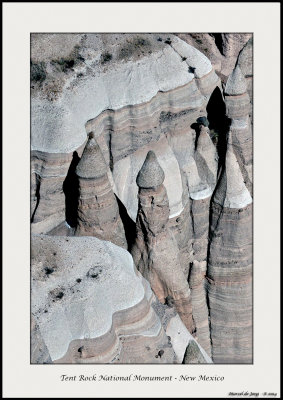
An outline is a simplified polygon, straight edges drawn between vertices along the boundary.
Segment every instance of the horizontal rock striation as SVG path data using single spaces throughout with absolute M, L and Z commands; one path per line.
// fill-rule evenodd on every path
M 137 234 L 136 241 L 133 247 L 132 252 L 135 264 L 138 269 L 149 282 L 158 299 L 163 303 L 169 295 L 173 299 L 176 309 L 184 323 L 190 332 L 194 330 L 194 325 L 192 317 L 192 311 L 189 287 L 179 259 L 178 246 L 176 241 L 168 226 L 169 214 L 169 208 L 168 199 L 165 187 L 163 186 L 164 172 L 158 162 L 154 152 L 150 151 L 147 156 L 141 169 L 137 177 L 137 183 L 139 187 L 139 209 L 137 219 Z
M 87 131 L 94 131 L 97 142 L 102 150 L 106 161 L 111 168 L 115 185 L 114 189 L 118 196 L 126 207 L 131 218 L 135 221 L 137 212 L 137 192 L 136 177 L 146 154 L 150 150 L 155 151 L 165 172 L 165 180 L 164 184 L 168 193 L 170 208 L 170 218 L 177 216 L 181 213 L 184 207 L 182 200 L 182 180 L 179 169 L 183 156 L 178 149 L 182 142 L 194 142 L 194 131 L 189 128 L 196 121 L 199 116 L 203 115 L 208 99 L 201 94 L 193 80 L 188 86 L 173 90 L 168 93 L 160 93 L 149 103 L 113 112 L 106 112 L 87 124 Z M 193 178 L 194 172 L 189 167 L 189 172 Z
M 243 177 L 232 146 L 228 143 L 225 166 L 213 198 L 211 208 L 210 241 L 208 252 L 207 285 L 209 314 L 210 314 L 210 329 L 212 345 L 212 360 L 217 363 L 252 363 L 252 357 L 252 199 L 248 190 L 245 185 Z
M 208 252 L 207 286 L 213 361 L 217 363 L 252 363 L 252 343 L 252 196 L 252 133 L 249 114 L 250 110 L 249 96 L 247 92 L 246 80 L 238 64 L 227 80 L 225 88 L 225 103 L 227 107 L 227 114 L 230 119 L 230 126 L 227 141 L 227 147 L 225 165 L 212 200 L 211 208 L 210 241 Z
M 224 363 L 250 363 L 252 359 L 252 136 L 252 34 L 207 33 L 183 34 L 32 34 L 31 71 L 31 229 L 33 235 L 32 252 L 32 363 L 192 363 L 209 362 Z M 138 272 L 134 268 L 131 257 L 124 249 L 131 253 Z
M 217 73 L 221 78 L 222 81 L 225 82 L 235 66 L 239 53 L 252 38 L 252 33 L 178 33 L 177 36 L 203 53 L 211 62 Z
M 113 363 L 120 362 L 153 363 L 171 363 L 176 361 L 172 347 L 168 346 L 168 340 L 159 319 L 150 305 L 155 298 L 148 284 L 135 269 L 130 255 L 123 249 L 110 243 L 91 237 L 79 238 L 54 237 L 43 235 L 35 235 L 32 239 L 32 312 L 33 318 L 41 334 L 40 340 L 32 330 L 32 351 L 34 364 L 43 361 L 37 350 L 38 345 L 43 347 L 53 363 Z M 162 357 L 155 357 L 162 350 Z M 43 359 L 48 362 L 48 356 Z
M 69 171 L 75 153 L 77 158 L 82 152 L 83 148 L 82 146 L 74 153 L 48 153 L 35 150 L 31 152 L 31 195 L 32 199 L 31 206 L 31 210 L 32 230 L 35 234 L 40 233 L 46 233 L 65 221 L 66 217 L 66 196 L 64 192 L 64 183 Z
M 101 239 L 110 241 L 122 247 L 127 248 L 127 244 L 123 224 L 119 214 L 118 204 L 110 184 L 107 173 L 107 168 L 101 150 L 91 134 L 76 169 L 76 173 L 78 177 L 79 185 L 78 217 L 75 235 L 80 236 L 95 236 Z
M 225 90 L 226 93 L 225 98 L 225 103 L 228 104 L 228 115 L 231 120 L 230 128 L 228 138 L 228 143 L 232 145 L 234 154 L 236 155 L 239 166 L 244 179 L 245 184 L 251 194 L 252 194 L 252 183 L 253 179 L 252 174 L 253 150 L 252 139 L 253 141 L 252 133 L 252 129 L 250 117 L 250 112 L 251 108 L 250 105 L 246 107 L 239 106 L 239 102 L 242 103 L 241 98 L 246 98 L 245 102 L 249 102 L 249 97 L 247 90 L 246 80 L 238 64 L 229 78 Z M 235 109 L 239 110 L 241 107 L 241 113 L 234 112 Z
M 196 329 L 196 338 L 198 342 L 203 348 L 210 357 L 211 353 L 211 348 L 210 331 L 209 322 L 208 315 L 209 317 L 209 312 L 207 304 L 207 296 L 205 282 L 205 278 L 207 271 L 207 264 L 205 260 L 201 262 L 194 260 L 190 269 L 189 280 L 189 287 L 190 285 L 192 303 L 193 313 Z
M 237 61 L 237 66 L 239 66 L 246 80 L 247 90 L 248 93 L 251 100 L 251 105 L 253 102 L 253 38 L 251 37 L 240 52 Z M 251 106 L 251 110 L 252 112 L 252 108 Z M 252 118 L 252 113 L 251 116 Z
M 113 189 L 127 209 L 128 214 L 135 222 L 137 211 L 137 196 L 136 175 L 146 154 L 155 142 L 157 147 L 162 146 L 163 167 L 166 175 L 165 184 L 169 198 L 171 218 L 183 211 L 181 178 L 178 169 L 178 163 L 169 144 L 171 136 L 178 137 L 181 132 L 188 132 L 190 125 L 194 123 L 199 116 L 203 115 L 210 94 L 220 82 L 209 61 L 205 56 L 193 47 L 188 45 L 173 35 L 170 41 L 165 38 L 159 41 L 159 35 L 130 36 L 127 40 L 127 51 L 122 51 L 123 58 L 117 50 L 116 38 L 124 41 L 126 36 L 104 35 L 102 44 L 102 35 L 87 35 L 86 39 L 82 38 L 80 46 L 76 35 L 73 39 L 81 58 L 86 56 L 85 62 L 76 64 L 73 69 L 79 76 L 84 75 L 78 79 L 69 68 L 64 75 L 50 65 L 50 78 L 62 81 L 63 88 L 51 102 L 45 92 L 51 84 L 47 78 L 45 90 L 34 89 L 32 99 L 32 148 L 43 152 L 54 153 L 75 151 L 85 140 L 85 127 L 88 133 L 93 131 L 105 159 L 113 174 L 114 184 Z M 107 44 L 112 56 L 108 62 L 97 62 L 92 49 L 96 49 L 102 55 Z M 44 37 L 45 45 L 55 40 L 52 35 L 49 39 Z M 95 65 L 95 77 L 91 70 L 90 65 Z M 33 56 L 38 63 L 38 53 Z M 46 60 L 47 55 L 41 55 Z M 140 50 L 145 51 L 143 56 Z

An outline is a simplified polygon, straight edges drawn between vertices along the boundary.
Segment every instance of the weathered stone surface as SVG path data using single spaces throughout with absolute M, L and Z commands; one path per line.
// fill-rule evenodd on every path
M 40 264 L 35 270 L 44 270 L 47 277 L 39 290 L 45 290 L 54 276 L 58 284 L 72 276 L 67 267 L 57 275 L 52 265 L 51 247 L 69 240 L 78 250 L 76 269 L 81 267 L 80 255 L 89 252 L 91 238 L 78 236 L 96 236 L 130 250 L 138 269 L 149 282 L 158 299 L 151 294 L 137 305 L 113 313 L 109 307 L 112 320 L 110 331 L 91 338 L 72 337 L 64 354 L 55 359 L 45 339 L 53 331 L 51 320 L 43 326 L 36 316 L 32 330 L 35 343 L 32 355 L 34 362 L 93 362 L 138 363 L 143 353 L 142 362 L 182 363 L 188 346 L 187 363 L 201 359 L 189 357 L 191 336 L 205 359 L 211 355 L 214 362 L 251 363 L 252 335 L 251 320 L 252 302 L 251 298 L 252 266 L 251 248 L 252 204 L 252 48 L 251 34 L 185 34 L 32 34 L 32 121 L 31 140 L 32 150 L 31 205 L 32 233 L 48 233 L 49 263 L 54 271 L 48 272 Z M 68 286 L 67 293 L 58 292 L 53 306 L 77 304 L 77 294 Z M 117 264 L 107 244 L 101 251 L 115 270 Z M 64 253 L 57 264 L 71 263 L 70 256 Z M 148 285 L 138 274 L 145 294 L 150 292 Z M 164 328 L 159 331 L 160 322 L 149 304 L 151 300 Z M 73 320 L 66 311 L 61 321 Z M 102 303 L 104 295 L 98 289 L 97 299 Z M 92 291 L 87 297 L 92 311 Z M 110 273 L 112 289 L 117 289 Z M 97 271 L 86 272 L 87 279 Z
M 149 151 L 147 155 L 143 165 L 137 176 L 137 184 L 140 188 L 147 189 L 154 189 L 161 185 L 164 182 L 165 176 L 164 172 L 158 162 L 155 154 L 153 151 Z
M 182 269 L 178 252 L 178 246 L 176 241 L 168 226 L 169 216 L 169 205 L 166 190 L 162 183 L 153 189 L 145 189 L 141 187 L 139 191 L 139 209 L 137 219 L 137 235 L 135 244 L 132 250 L 134 261 L 138 269 L 149 282 L 158 299 L 163 303 L 169 295 L 173 298 L 176 309 L 190 332 L 192 332 L 194 327 L 192 316 L 192 310 L 190 296 L 190 289 Z M 145 161 L 144 166 L 147 172 L 146 176 L 152 175 L 148 169 L 148 158 L 154 159 L 153 165 L 154 169 L 158 171 L 161 177 L 163 175 L 160 171 L 161 167 L 156 165 L 157 161 L 155 157 L 150 153 Z
M 252 182 L 253 180 L 252 173 L 253 148 L 252 144 L 253 136 L 252 132 L 251 115 L 252 108 L 251 105 L 245 107 L 239 106 L 239 101 L 242 104 L 243 99 L 239 100 L 239 97 L 243 97 L 247 102 L 249 95 L 248 97 L 247 90 L 240 96 L 225 96 L 225 101 L 231 121 L 228 137 L 228 148 L 233 150 L 237 160 L 245 185 L 250 193 L 252 194 Z M 239 71 L 239 80 L 244 80 L 243 74 Z M 240 67 L 238 66 L 234 69 L 240 71 Z M 235 88 L 238 83 L 234 80 Z M 237 111 L 241 110 L 240 113 Z M 233 79 L 231 79 L 232 84 Z M 233 91 L 232 85 L 231 87 Z
M 183 362 L 187 347 L 191 345 L 191 344 L 198 349 L 200 355 L 199 357 L 203 359 L 203 363 L 212 363 L 211 359 L 201 346 L 189 332 L 180 318 L 179 315 L 176 315 L 170 319 L 166 327 L 166 334 L 169 336 L 179 364 Z M 193 363 L 190 359 L 187 363 Z
M 85 139 L 84 125 L 89 120 L 96 117 L 104 111 L 109 109 L 116 110 L 126 106 L 145 103 L 151 100 L 159 91 L 166 92 L 189 83 L 194 80 L 194 74 L 188 71 L 188 64 L 195 68 L 196 77 L 200 79 L 212 71 L 211 63 L 205 56 L 193 47 L 188 45 L 173 34 L 170 42 L 156 40 L 160 35 L 152 34 L 133 34 L 123 35 L 119 34 L 101 35 L 90 34 L 78 36 L 70 34 L 68 39 L 71 44 L 69 56 L 58 54 L 56 59 L 53 54 L 57 46 L 54 35 L 36 35 L 33 40 L 38 43 L 32 48 L 32 62 L 46 62 L 49 71 L 44 90 L 39 90 L 35 83 L 32 94 L 32 148 L 41 151 L 56 152 L 70 152 L 79 147 Z M 57 92 L 51 100 L 48 97 L 54 85 L 55 80 L 57 84 Z M 40 50 L 40 41 L 44 41 L 45 51 Z M 107 52 L 109 56 L 108 62 L 103 61 L 103 56 Z M 74 81 L 74 73 L 83 75 Z M 73 66 L 69 66 L 68 61 L 72 61 Z M 91 73 L 94 66 L 96 73 Z M 184 62 L 181 57 L 187 58 Z M 217 78 L 214 73 L 214 82 Z M 45 118 L 41 118 L 44 112 Z M 72 95 L 75 90 L 76 96 Z
M 169 41 L 166 36 L 153 34 L 135 35 L 72 35 L 63 36 L 68 44 L 69 55 L 64 52 L 54 56 L 54 48 L 59 45 L 54 35 L 40 35 L 34 39 L 34 45 L 37 51 L 32 50 L 32 59 L 34 63 L 44 62 L 49 71 L 43 89 L 36 83 L 32 92 L 32 148 L 49 153 L 70 152 L 82 144 L 86 139 L 85 127 L 88 133 L 93 131 L 105 159 L 113 174 L 113 189 L 126 207 L 129 215 L 135 222 L 137 210 L 137 192 L 135 166 L 127 173 L 128 168 L 137 160 L 141 160 L 155 142 L 167 147 L 164 156 L 165 186 L 168 192 L 170 207 L 170 218 L 179 215 L 184 207 L 181 201 L 182 191 L 181 180 L 178 176 L 177 166 L 178 162 L 171 151 L 170 138 L 185 130 L 203 113 L 210 94 L 220 82 L 213 70 L 210 61 L 194 47 L 188 45 L 173 34 Z M 49 98 L 55 82 L 58 89 L 55 97 Z M 47 49 L 44 53 L 40 50 L 40 40 Z M 73 67 L 68 67 L 70 61 L 74 62 Z M 141 165 L 137 165 L 136 172 L 140 169 Z M 188 69 L 193 68 L 194 74 Z M 96 71 L 94 76 L 92 68 Z M 139 150 L 143 153 L 140 157 Z
M 66 220 L 68 212 L 66 204 L 66 193 L 64 193 L 64 184 L 69 171 L 76 158 L 80 157 L 84 148 L 82 146 L 72 153 L 51 153 L 36 151 L 31 151 L 31 195 L 32 199 L 31 206 L 31 211 L 32 231 L 35 233 L 46 233 L 48 232 Z M 73 191 L 76 191 L 74 186 Z
M 243 74 L 246 80 L 247 90 L 248 93 L 251 100 L 251 104 L 253 101 L 253 39 L 252 36 L 240 52 L 238 57 L 237 64 L 240 67 Z
M 231 75 L 229 75 L 225 88 L 225 94 L 232 96 L 233 95 L 239 95 L 244 94 L 247 90 L 246 81 L 244 76 L 238 64 L 233 71 Z
M 127 244 L 123 224 L 119 214 L 119 210 L 117 201 L 111 187 L 107 174 L 107 168 L 101 150 L 91 134 L 84 150 L 80 161 L 76 169 L 76 173 L 78 177 L 79 185 L 78 218 L 76 232 L 76 236 L 95 236 L 101 239 L 110 241 L 120 246 L 127 248 Z
M 207 265 L 206 261 L 199 262 L 196 260 L 194 260 L 190 270 L 189 283 L 191 294 L 193 313 L 196 329 L 196 333 L 195 335 L 198 342 L 203 348 L 210 357 L 211 353 L 211 349 L 210 330 L 208 316 L 209 316 L 209 312 L 207 304 L 207 297 L 205 283 L 205 278 L 207 271 Z
M 193 341 L 199 349 L 204 358 L 206 363 L 212 363 L 211 359 L 201 346 L 198 341 L 194 338 L 183 323 L 174 306 L 173 298 L 167 298 L 165 304 L 160 303 L 157 299 L 152 304 L 152 306 L 159 318 L 168 338 L 168 346 L 173 348 L 176 355 L 177 363 L 181 364 L 183 361 L 186 349 L 189 343 Z
M 211 206 L 210 243 L 208 251 L 207 286 L 213 361 L 217 363 L 252 363 L 252 357 L 252 198 L 245 184 L 235 155 L 232 146 L 228 144 L 225 168 L 220 179 L 219 185 L 216 189 Z
M 200 364 L 207 363 L 198 346 L 195 341 L 190 341 L 186 349 L 185 355 L 184 357 L 183 364 Z
M 107 169 L 106 164 L 101 151 L 94 138 L 93 134 L 89 134 L 89 139 L 85 147 L 80 161 L 76 169 L 76 173 L 80 178 L 91 179 L 97 179 L 102 177 L 107 174 Z
M 211 62 L 217 73 L 223 81 L 225 81 L 234 68 L 240 51 L 244 48 L 245 44 L 252 38 L 252 34 L 248 33 L 178 33 L 177 35 L 183 40 L 196 48 L 206 56 Z
M 35 319 L 32 314 L 31 319 L 31 362 L 32 364 L 37 363 L 43 364 L 52 363 L 48 349 L 41 335 L 39 327 Z
M 123 249 L 110 243 L 94 238 L 78 238 L 54 237 L 43 235 L 35 235 L 32 239 L 32 314 L 37 328 L 32 330 L 32 361 L 36 363 L 47 362 L 66 363 L 175 363 L 175 356 L 172 347 L 167 346 L 168 340 L 159 319 L 150 305 L 155 298 L 148 284 L 135 269 L 131 256 Z M 162 350 L 162 357 L 154 357 Z

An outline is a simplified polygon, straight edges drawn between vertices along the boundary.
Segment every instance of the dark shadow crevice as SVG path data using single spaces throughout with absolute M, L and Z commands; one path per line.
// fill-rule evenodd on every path
M 34 174 L 36 175 L 36 190 L 35 194 L 36 200 L 36 205 L 32 214 L 31 219 L 31 223 L 35 222 L 34 221 L 35 214 L 37 210 L 40 200 L 40 186 L 41 180 L 39 175 L 38 174 Z
M 207 119 L 208 119 L 211 138 L 217 149 L 219 159 L 219 163 L 218 172 L 221 170 L 225 163 L 225 159 L 227 147 L 227 141 L 228 133 L 231 121 L 226 114 L 226 106 L 221 93 L 219 87 L 216 87 L 213 92 L 210 98 L 206 108 L 207 112 Z
M 123 224 L 126 238 L 128 246 L 128 251 L 130 252 L 135 241 L 136 235 L 136 225 L 134 221 L 129 216 L 126 208 L 119 198 L 115 195 L 118 205 L 119 209 L 119 213 Z
M 67 175 L 63 184 L 63 191 L 65 195 L 65 217 L 66 221 L 71 228 L 75 228 L 77 224 L 78 209 L 79 189 L 79 183 L 78 178 L 75 171 L 77 166 L 80 159 L 76 150 L 73 154 L 73 158 L 68 171 Z

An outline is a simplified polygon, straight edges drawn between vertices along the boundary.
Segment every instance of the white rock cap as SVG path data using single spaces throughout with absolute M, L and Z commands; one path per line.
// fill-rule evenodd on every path
M 226 85 L 225 89 L 225 93 L 228 95 L 240 95 L 246 93 L 247 91 L 246 81 L 241 70 L 239 66 L 236 66 L 232 73 L 229 76 Z

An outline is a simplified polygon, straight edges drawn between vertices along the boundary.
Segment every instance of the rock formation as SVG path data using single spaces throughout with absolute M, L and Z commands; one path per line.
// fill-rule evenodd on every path
M 204 357 L 201 352 L 199 347 L 195 341 L 190 341 L 186 349 L 185 355 L 184 357 L 183 364 L 200 364 L 207 363 Z
M 106 164 L 101 151 L 92 134 L 90 136 L 76 169 L 76 173 L 78 177 L 79 185 L 78 220 L 76 230 L 76 235 L 81 236 L 95 236 L 101 239 L 108 240 L 122 247 L 128 248 L 125 236 L 124 229 L 119 213 L 118 203 L 112 190 L 108 177 Z
M 237 64 L 240 68 L 246 80 L 247 90 L 248 93 L 251 100 L 251 104 L 253 101 L 253 38 L 251 37 L 245 45 L 240 52 L 238 57 Z M 252 112 L 252 108 L 251 106 L 251 110 Z
M 225 33 L 131 34 L 33 34 L 31 38 L 31 223 L 33 260 L 32 289 L 32 360 L 36 363 L 54 362 L 181 363 L 205 361 L 219 363 L 252 363 L 252 161 L 252 114 L 253 44 L 251 34 Z M 104 267 L 96 270 L 97 261 Z M 197 355 L 191 340 L 198 346 Z M 91 335 L 84 338 L 85 328 Z M 128 251 L 133 255 L 135 268 Z
M 227 105 L 227 113 L 231 120 L 231 126 L 228 134 L 225 164 L 212 200 L 211 209 L 210 240 L 208 255 L 207 284 L 212 346 L 212 357 L 215 362 L 226 363 L 234 362 L 245 363 L 252 363 L 252 196 L 252 179 L 251 175 L 252 167 L 252 134 L 249 119 L 249 97 L 247 93 L 246 82 L 239 66 L 237 65 L 227 81 L 225 88 L 225 101 Z
M 66 207 L 66 200 L 63 187 L 65 179 L 68 173 L 69 168 L 72 161 L 73 153 L 51 153 L 36 151 L 32 151 L 31 158 L 31 195 L 32 195 L 31 210 L 32 231 L 35 233 L 47 233 L 65 221 Z
M 210 318 L 210 330 L 212 345 L 212 357 L 215 363 L 252 363 L 252 357 L 252 198 L 246 186 L 238 163 L 232 145 L 228 144 L 225 167 L 214 195 L 211 207 L 210 242 L 208 257 L 207 280 L 208 302 Z
M 191 266 L 189 278 L 189 284 L 191 292 L 192 305 L 193 311 L 194 320 L 196 327 L 196 337 L 198 342 L 203 348 L 210 357 L 211 354 L 211 344 L 209 322 L 209 312 L 207 304 L 207 298 L 205 282 L 205 278 L 207 270 L 207 264 L 205 260 L 201 262 L 194 260 Z
M 235 66 L 239 53 L 252 38 L 252 33 L 179 33 L 178 36 L 182 39 L 202 52 L 211 62 L 217 73 L 221 78 L 225 82 Z
M 173 305 L 164 305 L 157 301 L 152 303 L 153 307 L 160 319 L 169 341 L 176 355 L 177 363 L 183 363 L 187 347 L 193 342 L 198 348 L 200 353 L 203 357 L 203 363 L 212 363 L 211 359 L 199 343 L 190 333 L 180 318 L 175 309 Z M 187 359 L 186 363 L 194 363 L 194 360 Z
M 32 331 L 32 362 L 37 363 L 42 361 L 43 355 L 35 348 L 39 346 L 36 335 L 40 335 L 40 339 L 46 355 L 43 360 L 50 358 L 53 363 L 171 363 L 176 361 L 172 346 L 168 346 L 168 340 L 159 319 L 150 305 L 154 297 L 149 285 L 136 271 L 130 254 L 121 248 L 110 243 L 89 237 L 70 238 L 41 235 L 34 235 L 32 239 L 32 315 L 38 329 Z M 154 357 L 162 350 L 162 357 Z
M 132 250 L 134 261 L 138 269 L 149 282 L 155 294 L 163 304 L 169 296 L 172 298 L 176 308 L 188 330 L 192 333 L 194 326 L 192 315 L 192 310 L 189 285 L 183 272 L 178 255 L 178 246 L 176 241 L 168 226 L 169 214 L 169 204 L 166 190 L 163 184 L 165 175 L 157 160 L 155 152 L 149 151 L 143 165 L 137 177 L 137 183 L 139 187 L 139 204 L 137 220 L 137 235 L 135 244 Z

